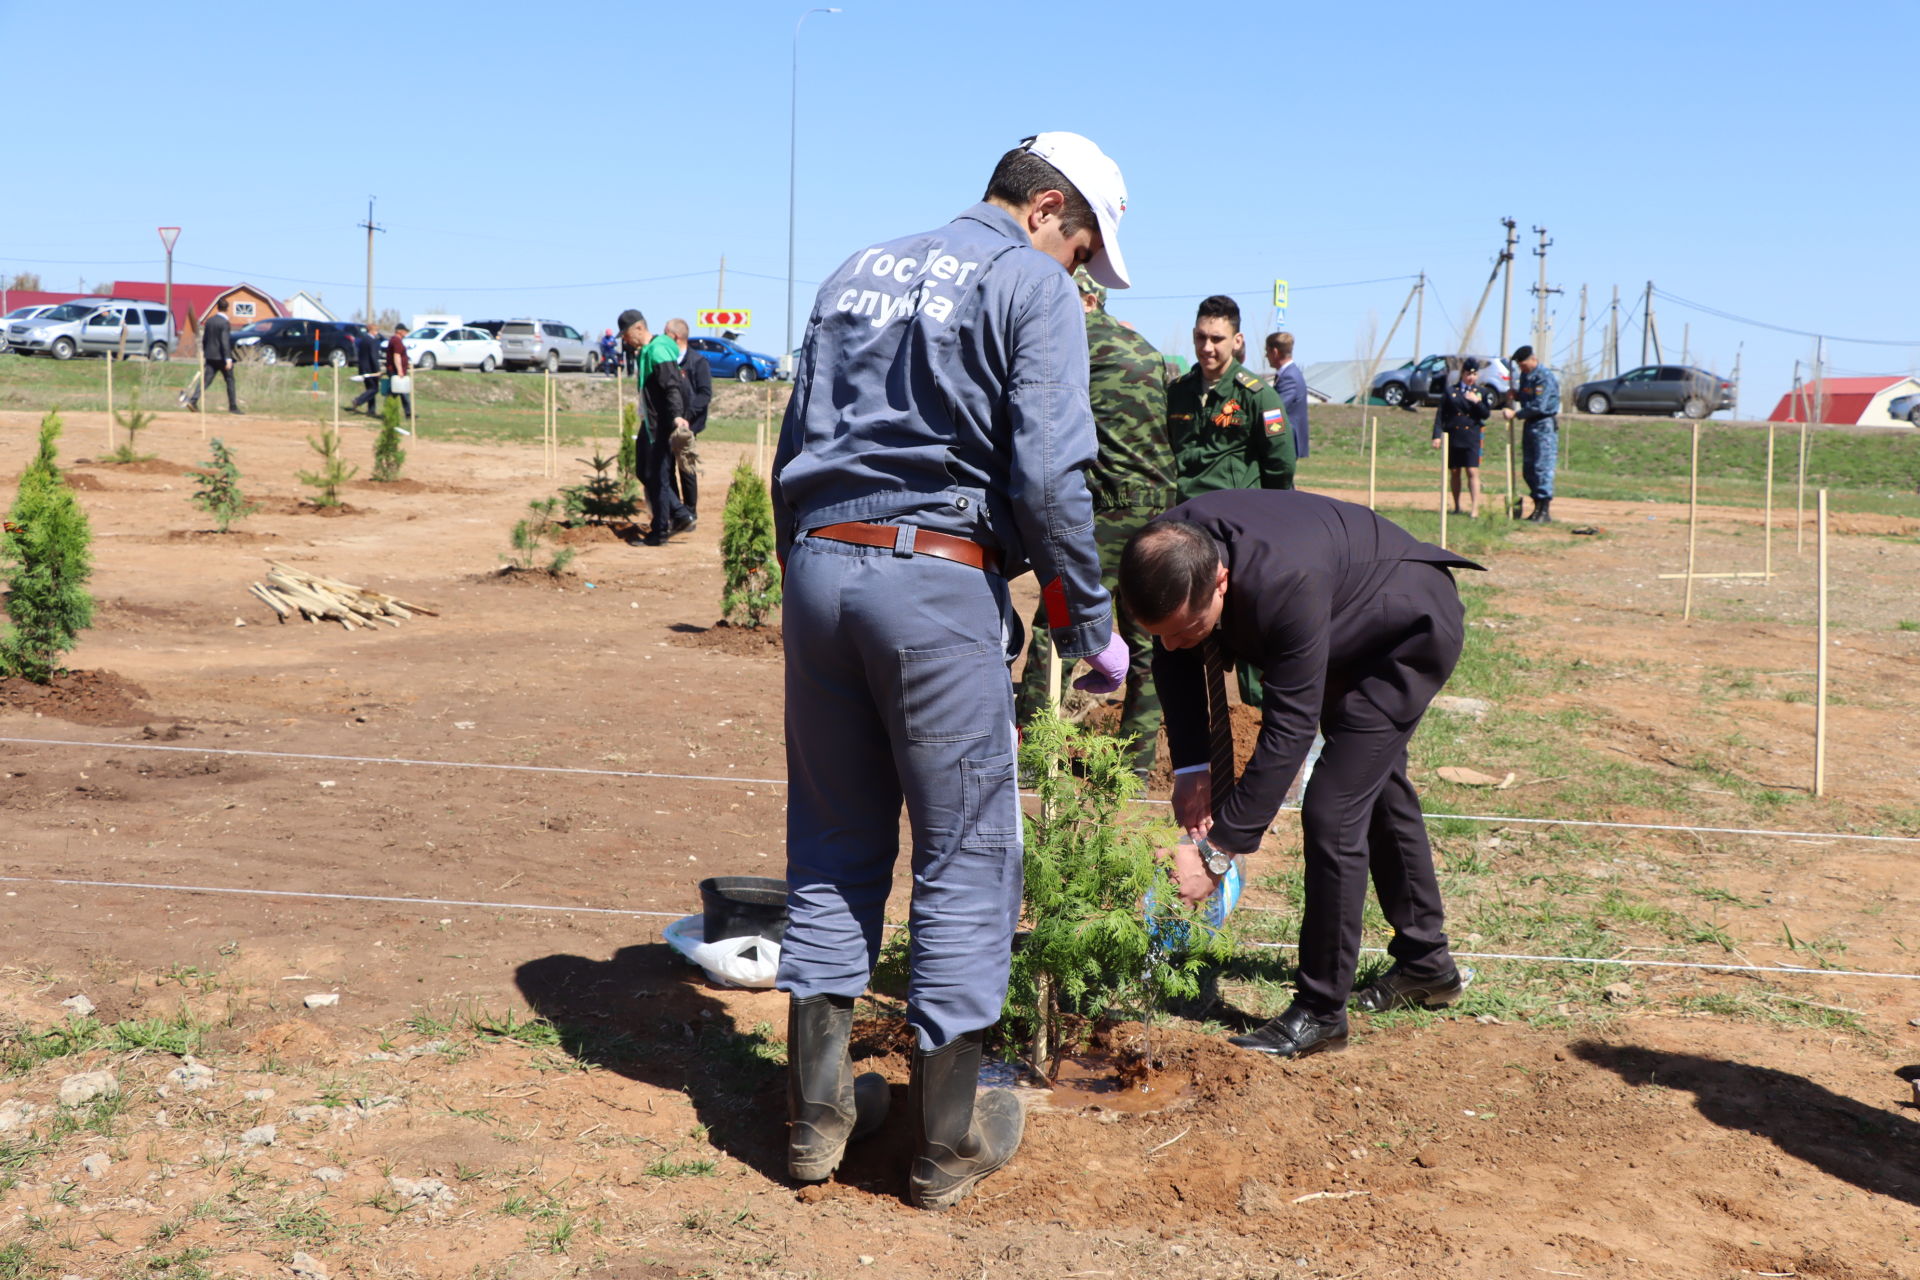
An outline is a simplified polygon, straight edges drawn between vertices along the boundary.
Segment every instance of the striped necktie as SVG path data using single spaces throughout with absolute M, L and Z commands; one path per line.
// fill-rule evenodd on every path
M 1232 729 L 1226 694 L 1226 660 L 1216 634 L 1210 634 L 1203 643 L 1203 655 L 1205 664 L 1209 730 L 1211 801 L 1216 810 L 1224 803 L 1236 783 Z

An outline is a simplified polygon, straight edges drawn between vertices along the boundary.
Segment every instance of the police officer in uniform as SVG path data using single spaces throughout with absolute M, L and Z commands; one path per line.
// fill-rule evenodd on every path
M 1193 331 L 1196 365 L 1168 386 L 1168 433 L 1177 458 L 1180 500 L 1225 488 L 1293 489 L 1296 458 L 1294 441 L 1279 394 L 1273 387 L 1244 367 L 1239 358 L 1244 350 L 1238 305 L 1232 298 L 1218 294 L 1200 302 Z
M 1523 424 L 1523 472 L 1535 505 L 1527 520 L 1550 524 L 1557 455 L 1557 416 L 1560 405 L 1560 391 L 1557 375 L 1542 365 L 1531 345 L 1517 348 L 1511 358 L 1523 374 L 1515 390 L 1516 406 L 1502 410 L 1508 422 L 1518 416 Z
M 1083 269 L 1074 274 L 1085 313 L 1090 366 L 1090 398 L 1098 434 L 1098 456 L 1086 479 L 1093 496 L 1095 537 L 1101 556 L 1103 583 L 1113 592 L 1120 552 L 1130 534 L 1177 501 L 1172 450 L 1165 433 L 1166 399 L 1165 363 L 1159 352 L 1140 334 L 1111 317 L 1105 310 L 1106 290 Z M 1135 771 L 1150 774 L 1156 759 L 1161 710 L 1150 672 L 1151 640 L 1135 626 L 1122 608 L 1115 613 L 1131 654 L 1117 736 L 1135 740 Z M 1050 645 L 1043 605 L 1033 622 L 1027 660 L 1016 701 L 1020 723 L 1024 724 L 1046 707 Z
M 1109 288 L 1129 283 L 1115 233 L 1126 199 L 1119 168 L 1084 136 L 1055 132 L 1034 136 L 999 160 L 983 200 L 941 228 L 860 249 L 820 289 L 813 307 L 775 460 L 775 516 L 785 578 L 789 916 L 777 984 L 789 993 L 789 1170 L 798 1181 L 829 1177 L 849 1140 L 879 1123 L 886 1091 L 853 1080 L 848 1047 L 854 998 L 864 991 L 879 951 L 904 801 L 912 836 L 908 1021 L 915 1037 L 909 1094 L 913 1138 L 908 1192 L 918 1207 L 946 1209 L 1012 1156 L 1025 1129 L 1021 1101 L 1006 1089 L 976 1094 L 984 1038 L 1003 1006 L 1023 882 L 1010 663 L 1022 646 L 1006 580 L 1032 567 L 1041 579 L 1053 642 L 1064 658 L 1091 660 L 1079 688 L 1117 689 L 1128 663 L 1101 574 L 1085 472 L 1096 456 L 1084 318 L 1069 272 L 1081 265 Z

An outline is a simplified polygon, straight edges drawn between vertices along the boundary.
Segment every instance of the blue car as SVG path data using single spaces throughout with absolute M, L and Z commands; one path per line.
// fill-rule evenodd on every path
M 689 348 L 705 356 L 715 378 L 731 378 L 746 383 L 775 377 L 778 362 L 773 357 L 748 351 L 731 339 L 697 336 L 690 336 Z

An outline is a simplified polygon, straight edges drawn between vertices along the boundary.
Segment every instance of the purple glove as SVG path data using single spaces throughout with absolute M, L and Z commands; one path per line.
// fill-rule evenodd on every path
M 1127 644 L 1116 627 L 1110 635 L 1110 640 L 1101 652 L 1086 659 L 1092 670 L 1073 681 L 1073 687 L 1086 692 L 1098 694 L 1110 693 L 1120 688 L 1128 672 L 1130 653 Z

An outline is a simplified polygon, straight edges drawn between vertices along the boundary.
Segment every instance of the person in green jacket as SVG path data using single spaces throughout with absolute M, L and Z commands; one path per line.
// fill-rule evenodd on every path
M 1108 590 L 1115 591 L 1120 551 L 1133 533 L 1176 502 L 1175 463 L 1165 431 L 1166 403 L 1165 361 L 1149 341 L 1105 312 L 1106 291 L 1082 267 L 1074 276 L 1085 312 L 1090 368 L 1090 401 L 1097 430 L 1098 454 L 1085 476 L 1093 499 L 1094 533 Z M 1156 761 L 1161 712 L 1151 673 L 1152 641 L 1122 609 L 1116 609 L 1116 625 L 1129 644 L 1130 657 L 1117 736 L 1135 741 L 1134 769 L 1145 776 Z M 1050 643 L 1043 601 L 1033 621 L 1026 664 L 1016 697 L 1016 718 L 1023 726 L 1046 707 Z
M 1179 497 L 1183 502 L 1208 492 L 1229 488 L 1293 489 L 1296 451 L 1282 402 L 1272 386 L 1245 368 L 1238 357 L 1245 352 L 1238 305 L 1232 298 L 1217 294 L 1200 302 L 1194 328 L 1195 366 L 1168 386 L 1167 430 L 1177 458 Z

